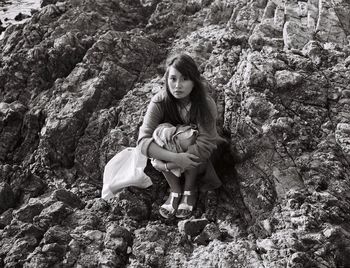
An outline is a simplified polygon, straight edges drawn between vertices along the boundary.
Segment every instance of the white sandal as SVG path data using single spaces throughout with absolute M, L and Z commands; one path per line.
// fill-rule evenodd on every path
M 177 209 L 176 217 L 179 218 L 188 218 L 192 213 L 197 200 L 197 192 L 195 191 L 184 191 L 182 195 L 184 195 L 183 196 L 179 205 Z M 192 204 L 189 204 L 189 197 L 191 196 L 195 196 L 195 198 Z
M 169 196 L 165 203 L 160 207 L 159 212 L 162 217 L 167 218 L 174 214 L 177 209 L 181 198 L 181 194 L 180 193 L 170 192 Z

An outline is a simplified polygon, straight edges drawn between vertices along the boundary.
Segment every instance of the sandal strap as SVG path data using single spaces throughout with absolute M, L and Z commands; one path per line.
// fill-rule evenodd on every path
M 188 204 L 188 196 L 186 195 L 179 205 L 178 208 L 178 210 L 188 210 L 192 211 L 193 210 L 193 206 Z
M 182 199 L 178 207 L 177 213 L 176 216 L 178 218 L 185 218 L 189 217 L 192 213 L 194 209 L 196 201 L 194 201 L 193 205 L 190 205 L 189 202 L 189 198 L 194 197 L 192 198 L 197 198 L 197 191 L 193 190 L 194 191 L 184 191 L 182 195 Z
M 172 197 L 178 197 L 182 194 L 174 192 L 170 192 L 170 194 L 168 194 Z
M 173 208 L 173 203 L 175 198 L 180 197 L 181 194 L 180 193 L 170 192 L 169 197 L 171 197 L 171 198 L 168 204 L 167 203 L 167 202 L 162 205 L 161 208 L 165 209 L 166 210 L 171 213 L 173 213 L 175 210 L 174 206 Z
M 196 193 L 196 191 L 184 191 L 183 194 L 185 196 L 190 196 Z
M 198 192 L 194 191 L 184 191 L 182 195 L 183 195 L 183 197 L 178 207 L 178 210 L 187 210 L 192 211 L 194 207 L 193 205 L 190 205 L 188 201 L 189 197 L 194 195 Z

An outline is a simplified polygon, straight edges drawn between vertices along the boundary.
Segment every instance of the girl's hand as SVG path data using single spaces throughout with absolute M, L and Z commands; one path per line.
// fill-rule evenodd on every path
M 185 153 L 177 153 L 176 157 L 173 162 L 180 167 L 182 171 L 194 168 L 201 164 L 199 161 L 199 157 L 198 157 L 195 155 L 189 153 L 183 152 Z
M 165 162 L 162 161 L 157 159 L 153 159 L 152 158 L 151 163 L 156 170 L 161 172 L 164 171 L 165 171 Z

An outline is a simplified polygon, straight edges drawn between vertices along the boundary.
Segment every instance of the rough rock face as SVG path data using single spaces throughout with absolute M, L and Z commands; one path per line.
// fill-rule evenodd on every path
M 75 1 L 43 1 L 42 8 L 27 23 L 8 27 L 0 44 L 0 267 L 250 267 L 350 267 L 350 261 L 350 35 L 350 2 L 345 0 L 331 1 L 322 0 L 294 1 L 262 0 L 257 1 L 243 0 L 133 1 L 123 0 Z M 154 184 L 148 189 L 127 188 L 123 190 L 108 202 L 100 199 L 103 169 L 108 160 L 125 147 L 135 146 L 139 127 L 148 102 L 154 93 L 163 88 L 164 61 L 168 54 L 181 51 L 189 53 L 196 59 L 203 75 L 211 86 L 210 93 L 217 103 L 219 113 L 218 128 L 228 144 L 222 144 L 213 156 L 213 161 L 224 186 L 216 191 L 200 195 L 193 219 L 183 221 L 162 219 L 157 211 L 165 196 L 167 186 L 161 175 L 149 165 L 146 169 Z

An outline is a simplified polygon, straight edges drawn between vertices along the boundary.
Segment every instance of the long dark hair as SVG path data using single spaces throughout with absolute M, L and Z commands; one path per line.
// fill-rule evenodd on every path
M 171 57 L 167 60 L 167 69 L 165 74 L 166 94 L 163 104 L 165 112 L 165 120 L 169 122 L 174 125 L 180 124 L 184 124 L 183 120 L 182 120 L 177 107 L 179 100 L 174 97 L 171 93 L 168 85 L 169 67 L 172 66 L 184 76 L 194 82 L 194 86 L 190 94 L 191 109 L 190 110 L 190 123 L 197 124 L 201 124 L 205 129 L 209 127 L 210 123 L 213 119 L 208 103 L 207 96 L 207 92 L 201 79 L 201 75 L 195 62 L 189 55 L 185 54 L 178 54 Z

